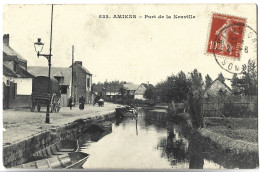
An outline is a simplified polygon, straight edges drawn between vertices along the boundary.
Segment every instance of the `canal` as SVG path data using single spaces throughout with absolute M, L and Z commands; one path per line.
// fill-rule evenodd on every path
M 167 118 L 167 113 L 162 111 L 155 111 L 141 110 L 137 117 L 126 117 L 122 119 L 114 120 L 112 124 L 112 132 L 106 134 L 98 132 L 86 134 L 79 139 L 80 147 L 80 151 L 90 154 L 90 156 L 83 166 L 84 169 L 99 168 L 118 168 L 143 169 L 147 168 L 158 169 L 220 169 L 253 168 L 258 168 L 258 162 L 257 155 L 253 155 L 249 154 L 245 155 L 236 154 L 236 153 L 220 149 L 220 148 L 209 141 L 201 138 L 196 134 L 187 129 L 184 122 L 179 122 L 176 124 Z

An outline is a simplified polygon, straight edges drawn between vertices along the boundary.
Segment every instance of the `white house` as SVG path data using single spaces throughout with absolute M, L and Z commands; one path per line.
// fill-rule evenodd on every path
M 3 108 L 5 109 L 19 107 L 25 107 L 29 106 L 30 98 L 30 96 L 32 92 L 32 80 L 35 76 L 33 75 L 27 71 L 27 60 L 26 60 L 13 49 L 10 47 L 9 42 L 9 34 L 5 34 L 3 37 Z
M 142 85 L 141 83 L 135 91 L 134 94 L 134 98 L 137 99 L 146 100 L 146 98 L 144 96 L 145 92 L 149 87 L 153 87 L 153 85 L 149 84 L 142 83 Z
M 209 86 L 209 87 L 205 89 L 204 93 L 204 97 L 212 96 L 216 96 L 222 94 L 226 94 L 224 95 L 231 94 L 232 94 L 232 90 L 223 82 L 221 82 L 218 78 L 214 80 Z

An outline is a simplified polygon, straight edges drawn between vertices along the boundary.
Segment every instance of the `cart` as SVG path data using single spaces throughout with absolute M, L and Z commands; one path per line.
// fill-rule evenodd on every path
M 61 96 L 60 91 L 60 87 L 58 82 L 56 79 L 45 77 L 47 76 L 38 76 L 33 79 L 32 90 L 31 98 L 30 107 L 31 112 L 34 112 L 36 107 L 37 107 L 37 111 L 40 112 L 41 107 L 47 107 L 48 103 L 49 105 L 50 111 L 51 113 L 54 112 L 58 113 L 60 109 L 60 100 Z

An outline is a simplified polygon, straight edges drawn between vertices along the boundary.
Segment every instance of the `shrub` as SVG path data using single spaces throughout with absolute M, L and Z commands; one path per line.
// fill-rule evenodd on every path
M 225 115 L 227 117 L 244 118 L 250 118 L 257 117 L 257 108 L 254 108 L 252 111 L 249 107 L 245 106 L 244 105 L 239 103 L 240 104 L 234 104 L 236 103 L 229 101 L 231 102 L 225 103 L 224 104 L 224 105 L 222 109 L 221 110 Z

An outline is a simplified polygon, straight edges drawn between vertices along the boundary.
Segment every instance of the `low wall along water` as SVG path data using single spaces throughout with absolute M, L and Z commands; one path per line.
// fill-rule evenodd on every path
M 88 129 L 88 127 L 94 124 L 97 125 L 104 123 L 104 121 L 113 119 L 114 117 L 114 113 L 108 113 L 108 114 L 101 116 L 97 116 L 92 118 L 82 119 L 77 120 L 73 122 L 60 127 L 51 129 L 48 131 L 44 131 L 41 133 L 25 139 L 16 143 L 9 145 L 3 147 L 3 163 L 6 168 L 14 167 L 15 166 L 22 164 L 31 160 L 33 156 L 33 152 L 34 153 L 56 142 L 61 139 L 71 139 L 79 137 L 84 131 Z

